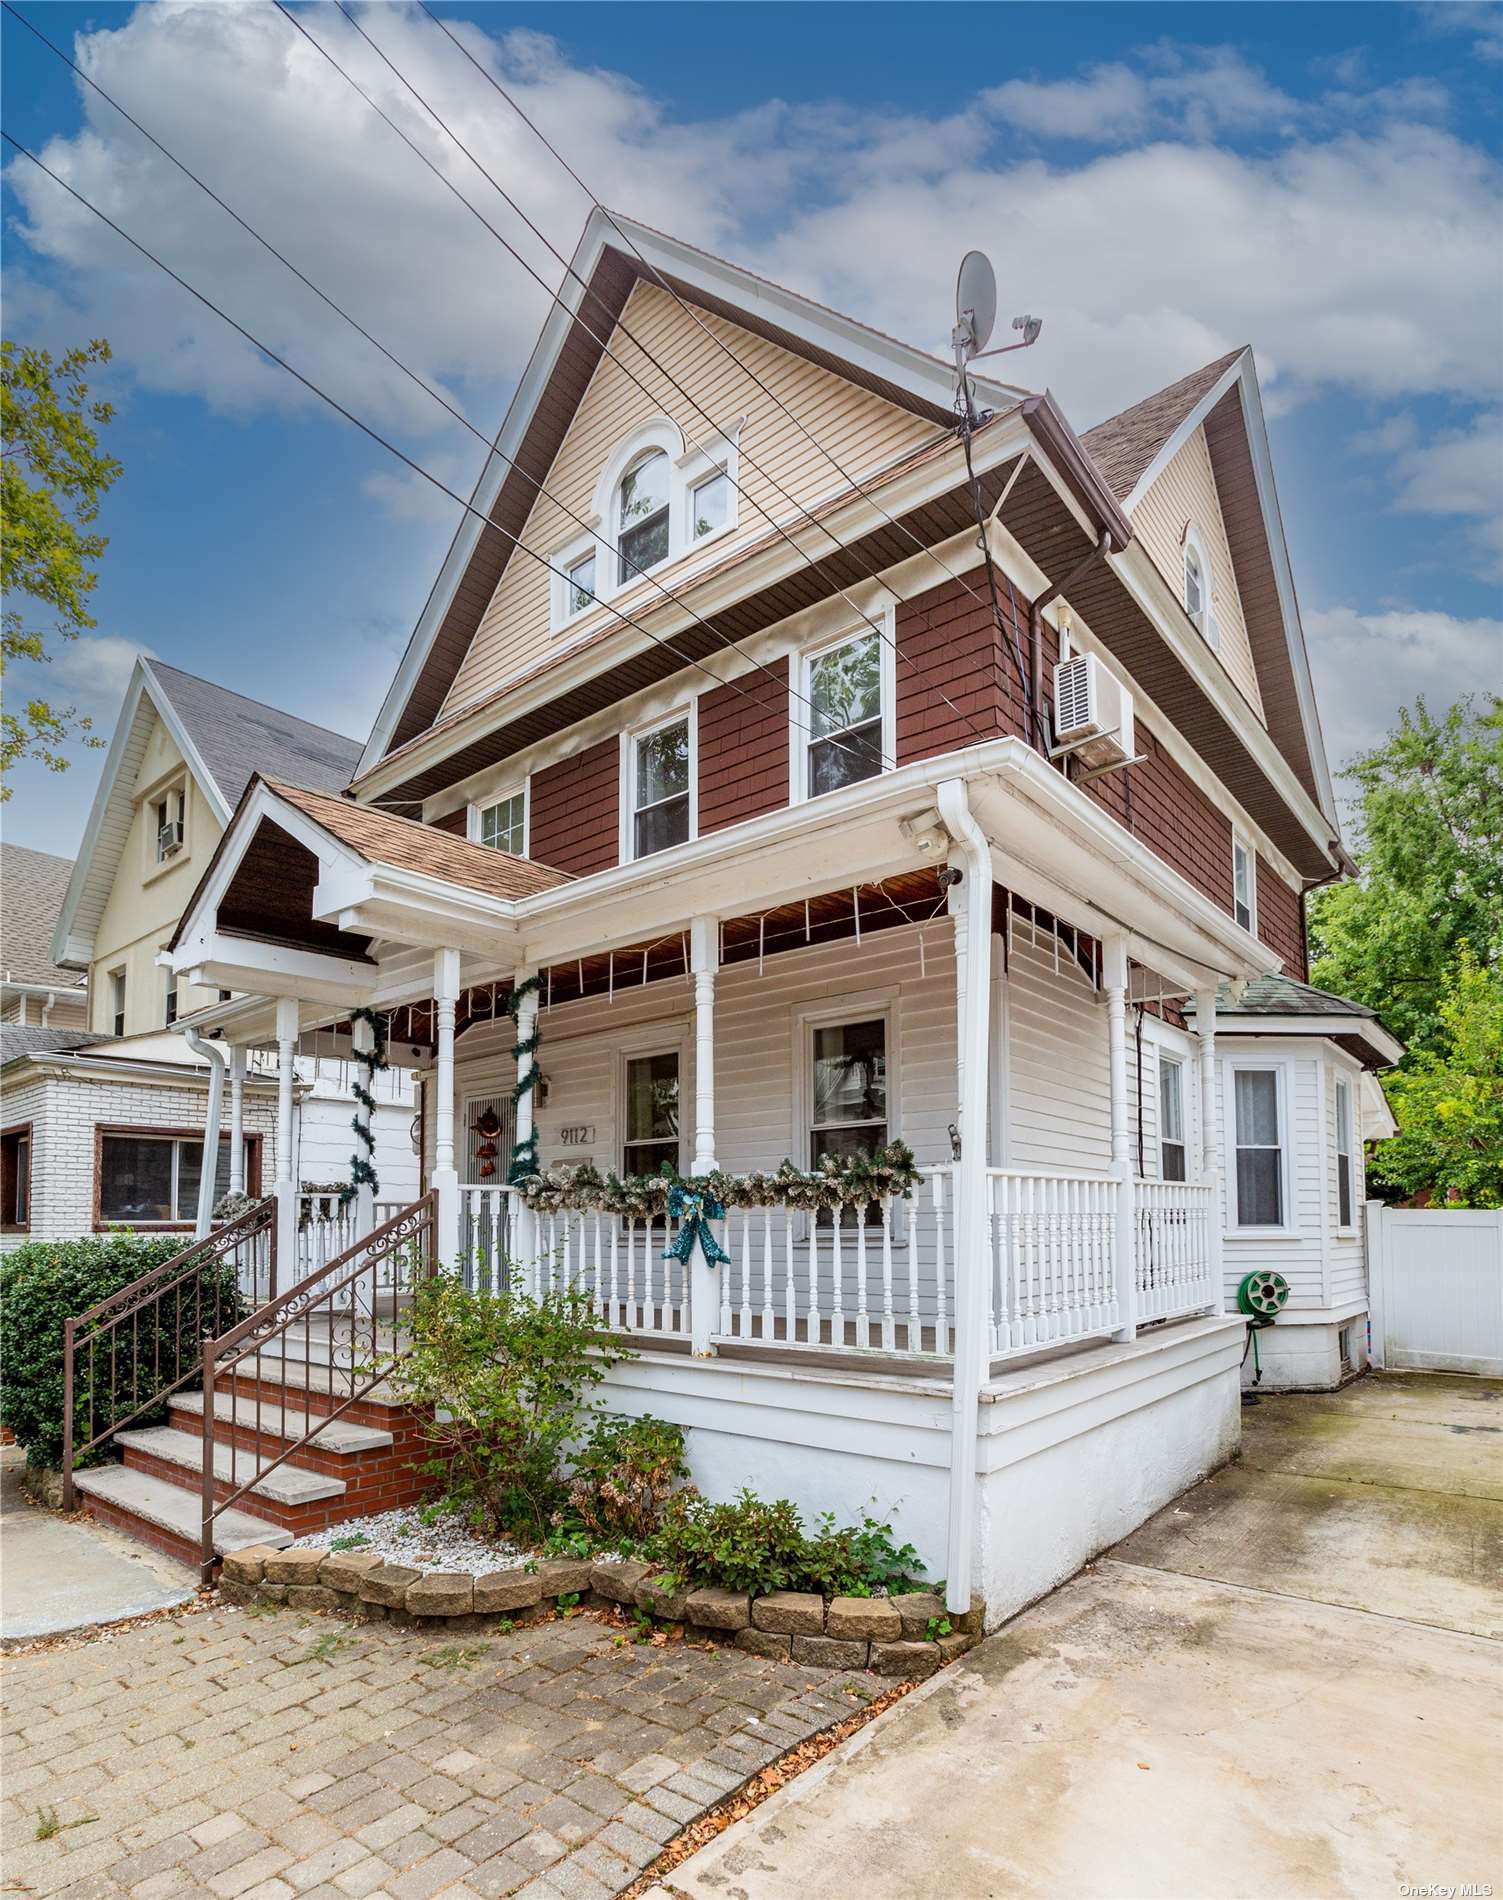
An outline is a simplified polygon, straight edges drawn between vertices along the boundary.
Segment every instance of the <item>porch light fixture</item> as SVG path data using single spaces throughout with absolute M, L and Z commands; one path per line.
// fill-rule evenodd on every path
M 950 839 L 939 812 L 932 807 L 899 821 L 900 834 L 920 853 L 927 856 L 942 855 L 948 850 Z

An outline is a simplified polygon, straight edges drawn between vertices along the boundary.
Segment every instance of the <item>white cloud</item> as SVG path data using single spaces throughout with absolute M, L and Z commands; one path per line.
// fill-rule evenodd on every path
M 1338 769 L 1356 753 L 1377 743 L 1396 722 L 1397 709 L 1423 694 L 1439 708 L 1470 690 L 1494 690 L 1503 672 L 1503 619 L 1458 617 L 1441 611 L 1398 608 L 1367 613 L 1344 605 L 1305 613 L 1303 618 L 1327 748 L 1333 769 Z
M 1410 412 L 1399 412 L 1377 428 L 1354 439 L 1354 448 L 1384 457 L 1392 491 L 1390 506 L 1400 512 L 1441 517 L 1460 517 L 1466 525 L 1465 538 L 1485 576 L 1503 578 L 1503 411 L 1493 410 L 1476 413 L 1464 427 L 1442 430 L 1426 438 Z

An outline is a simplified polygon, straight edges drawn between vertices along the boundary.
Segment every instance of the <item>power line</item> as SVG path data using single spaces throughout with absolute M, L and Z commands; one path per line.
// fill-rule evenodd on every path
M 582 529 L 589 531 L 589 523 L 501 451 L 466 415 L 397 356 L 301 270 L 135 118 L 7 0 L 0 0 L 0 5 L 68 66 L 158 151 L 306 287 L 365 339 L 392 365 L 440 405 L 490 451 L 494 452 Z M 711 625 L 691 606 L 650 572 L 636 571 L 724 646 L 749 661 L 781 687 L 781 676 L 773 669 L 744 651 L 734 639 Z M 833 737 L 828 742 L 860 761 L 871 756 Z M 788 691 L 813 713 L 814 705 L 789 682 Z M 612 555 L 622 559 L 619 548 L 601 536 Z
M 534 235 L 673 389 L 724 439 L 724 431 L 685 387 L 607 306 L 591 287 L 343 5 L 343 0 L 334 0 L 351 27 Z M 280 12 L 308 40 L 397 135 L 526 270 L 556 304 L 567 310 L 562 297 L 440 170 L 281 0 L 272 0 Z M 880 623 L 835 580 L 833 590 L 906 667 L 926 680 L 931 691 L 980 739 L 990 735 L 930 680 L 925 670 L 888 637 Z M 747 452 L 743 459 L 840 551 L 848 556 L 875 585 L 892 592 L 849 545 L 793 496 Z M 725 476 L 809 567 L 821 567 L 823 562 L 803 550 L 792 535 L 726 467 Z M 654 404 L 662 402 L 576 311 L 567 312 Z M 709 458 L 710 452 L 696 439 L 695 446 Z

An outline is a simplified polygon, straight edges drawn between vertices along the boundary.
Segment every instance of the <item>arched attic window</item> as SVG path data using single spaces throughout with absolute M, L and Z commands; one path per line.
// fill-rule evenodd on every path
M 618 581 L 623 584 L 667 558 L 670 546 L 670 460 L 662 449 L 650 448 L 632 462 L 617 485 L 615 519 L 619 566 Z
M 1186 613 L 1210 646 L 1215 648 L 1218 643 L 1218 632 L 1212 609 L 1212 571 L 1203 546 L 1192 525 L 1187 523 L 1183 546 L 1184 574 L 1184 602 Z

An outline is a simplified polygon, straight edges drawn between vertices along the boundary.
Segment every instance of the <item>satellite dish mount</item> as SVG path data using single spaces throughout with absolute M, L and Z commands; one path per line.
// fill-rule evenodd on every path
M 1042 330 L 1042 319 L 1027 314 L 1012 319 L 1012 329 L 1021 333 L 1021 341 L 990 349 L 986 348 L 995 324 L 997 301 L 996 275 L 991 262 L 984 253 L 972 249 L 962 260 L 956 285 L 956 319 L 952 334 L 958 380 L 964 381 L 967 366 L 974 360 L 1031 346 Z

